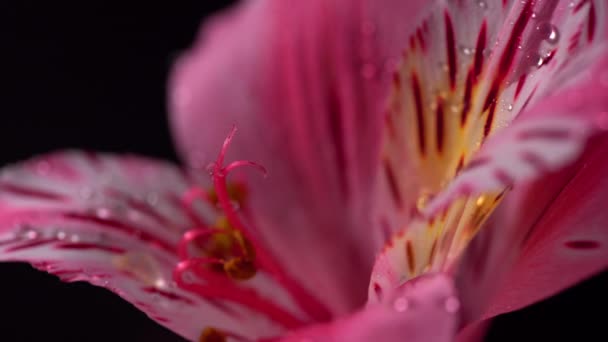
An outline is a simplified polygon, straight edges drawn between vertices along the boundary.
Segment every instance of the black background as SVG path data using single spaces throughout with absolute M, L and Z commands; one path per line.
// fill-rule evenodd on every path
M 176 160 L 166 123 L 165 84 L 168 71 L 176 55 L 191 43 L 201 21 L 211 13 L 229 5 L 235 1 L 197 0 L 139 4 L 93 4 L 86 1 L 62 6 L 50 1 L 1 1 L 0 6 L 0 80 L 2 87 L 0 94 L 0 165 L 57 149 L 72 147 L 105 151 L 130 152 Z M 150 320 L 130 305 L 108 291 L 82 283 L 64 284 L 54 277 L 34 270 L 25 264 L 0 264 L 0 341 L 183 341 L 178 337 Z M 597 277 L 561 295 L 521 311 L 499 317 L 492 326 L 488 341 L 505 341 L 608 340 L 608 330 L 604 327 L 607 307 L 608 273 Z

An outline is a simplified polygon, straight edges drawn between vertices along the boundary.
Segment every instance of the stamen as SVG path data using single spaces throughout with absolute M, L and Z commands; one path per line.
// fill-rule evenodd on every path
M 227 335 L 222 332 L 216 329 L 211 327 L 208 327 L 204 329 L 199 338 L 199 342 L 226 342 L 227 340 Z
M 302 324 L 296 317 L 267 300 L 258 296 L 255 292 L 244 287 L 236 287 L 234 281 L 242 281 L 250 279 L 256 275 L 259 269 L 263 269 L 287 290 L 299 306 L 312 318 L 318 321 L 325 321 L 331 319 L 331 314 L 325 306 L 310 294 L 296 281 L 287 275 L 273 257 L 253 234 L 256 230 L 247 228 L 243 223 L 237 210 L 244 206 L 246 187 L 239 183 L 228 185 L 226 180 L 228 173 L 239 167 L 246 166 L 254 167 L 266 175 L 265 167 L 250 161 L 235 161 L 223 167 L 225 155 L 237 129 L 233 127 L 225 141 L 216 161 L 210 167 L 213 184 L 213 189 L 207 192 L 200 188 L 196 188 L 188 192 L 185 197 L 184 205 L 191 209 L 194 200 L 203 199 L 221 212 L 214 226 L 202 224 L 184 234 L 178 246 L 178 255 L 181 261 L 175 268 L 173 277 L 179 287 L 207 298 L 223 299 L 236 302 L 255 310 L 288 327 L 298 326 Z M 199 252 L 197 256 L 190 254 L 192 250 Z M 182 277 L 190 277 L 187 281 Z
M 261 166 L 253 162 L 245 161 L 237 161 L 233 162 L 226 167 L 222 167 L 227 150 L 236 132 L 236 127 L 233 127 L 227 138 L 226 138 L 216 161 L 212 166 L 212 175 L 214 187 L 218 197 L 219 203 L 228 221 L 234 229 L 240 232 L 243 236 L 244 243 L 251 245 L 251 249 L 256 251 L 259 259 L 258 264 L 275 277 L 284 287 L 290 291 L 300 306 L 309 314 L 318 320 L 323 321 L 330 319 L 331 315 L 329 311 L 324 305 L 311 295 L 294 280 L 286 274 L 272 256 L 263 248 L 261 243 L 251 235 L 249 231 L 241 221 L 230 201 L 227 189 L 226 180 L 228 172 L 242 166 L 252 166 L 256 168 L 266 175 L 266 170 Z
M 241 257 L 237 257 L 228 260 L 223 264 L 226 274 L 232 278 L 238 280 L 247 280 L 252 278 L 256 274 L 256 270 L 255 266 L 252 261 Z

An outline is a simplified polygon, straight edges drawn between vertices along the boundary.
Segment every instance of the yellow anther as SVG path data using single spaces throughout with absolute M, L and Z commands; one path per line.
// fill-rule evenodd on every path
M 244 258 L 239 257 L 235 257 L 228 260 L 223 264 L 224 270 L 229 277 L 236 280 L 246 280 L 250 279 L 255 275 L 257 271 L 256 267 L 252 261 Z
M 208 327 L 204 329 L 199 338 L 199 342 L 225 342 L 227 341 L 227 337 L 224 333 L 214 328 Z
M 222 229 L 228 229 L 232 228 L 228 220 L 225 216 L 218 216 L 217 218 L 214 226 L 217 228 Z
M 240 231 L 235 230 L 233 233 L 234 238 L 239 245 L 242 249 L 247 258 L 253 260 L 255 257 L 255 250 L 253 246 L 249 240 L 244 237 Z

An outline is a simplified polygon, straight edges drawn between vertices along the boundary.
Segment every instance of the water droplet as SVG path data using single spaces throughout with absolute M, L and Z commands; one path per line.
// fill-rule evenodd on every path
M 104 219 L 108 219 L 111 215 L 111 210 L 107 208 L 103 207 L 102 207 L 95 209 L 95 213 L 99 218 Z
M 39 231 L 31 227 L 27 226 L 22 226 L 24 227 L 19 228 L 17 235 L 19 238 L 31 240 L 39 238 L 41 234 Z
M 572 2 L 569 2 L 568 7 L 571 8 L 575 7 L 575 5 L 574 1 L 570 1 Z
M 63 240 L 67 238 L 67 233 L 63 231 L 60 230 L 55 233 L 55 235 L 56 239 L 61 240 Z
M 557 43 L 559 41 L 560 35 L 560 34 L 556 26 L 555 26 L 549 22 L 544 22 L 540 24 L 539 24 L 536 29 L 544 40 L 553 45 Z
M 160 277 L 154 282 L 154 285 L 155 287 L 160 289 L 164 289 L 168 287 L 168 283 L 167 282 L 164 278 Z
M 371 63 L 365 63 L 361 69 L 361 73 L 364 78 L 367 79 L 372 79 L 376 74 L 376 67 Z
M 536 12 L 533 12 L 531 16 L 534 20 L 537 16 Z
M 478 7 L 484 10 L 488 8 L 487 2 L 484 0 L 481 0 L 477 1 L 477 3 Z
M 467 55 L 471 55 L 475 53 L 475 49 L 474 48 L 470 48 L 465 46 L 462 46 L 460 49 L 463 54 L 469 56 Z
M 452 296 L 450 297 L 449 297 L 445 300 L 444 305 L 445 310 L 449 313 L 456 313 L 460 308 L 460 302 L 456 297 Z
M 508 111 L 512 111 L 514 107 L 513 104 L 509 104 L 507 108 Z
M 541 68 L 544 64 L 545 63 L 545 59 L 541 56 L 540 55 L 536 57 L 535 65 L 537 68 Z
M 162 276 L 158 262 L 154 257 L 149 254 L 141 252 L 129 252 L 127 253 L 113 258 L 112 262 L 114 266 L 121 270 L 127 271 L 135 276 L 139 280 L 149 285 L 155 286 L 160 283 L 165 282 Z
M 398 312 L 403 312 L 407 310 L 408 310 L 410 304 L 409 303 L 408 299 L 404 298 L 405 297 L 402 297 L 398 298 L 394 301 L 393 306 L 394 310 Z

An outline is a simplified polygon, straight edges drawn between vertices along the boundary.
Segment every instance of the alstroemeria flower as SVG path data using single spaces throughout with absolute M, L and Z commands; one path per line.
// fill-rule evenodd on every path
M 261 0 L 246 2 L 207 25 L 195 47 L 179 60 L 171 83 L 172 117 L 176 138 L 189 167 L 187 172 L 158 161 L 143 158 L 67 152 L 45 156 L 4 169 L 0 178 L 0 259 L 27 261 L 68 281 L 83 280 L 111 289 L 159 322 L 192 341 L 449 341 L 456 338 L 479 337 L 487 318 L 539 301 L 608 267 L 608 213 L 602 208 L 608 196 L 605 128 L 608 124 L 608 58 L 604 0 L 540 1 Z M 268 169 L 268 177 L 233 171 L 242 166 Z M 240 134 L 224 139 L 234 123 Z

